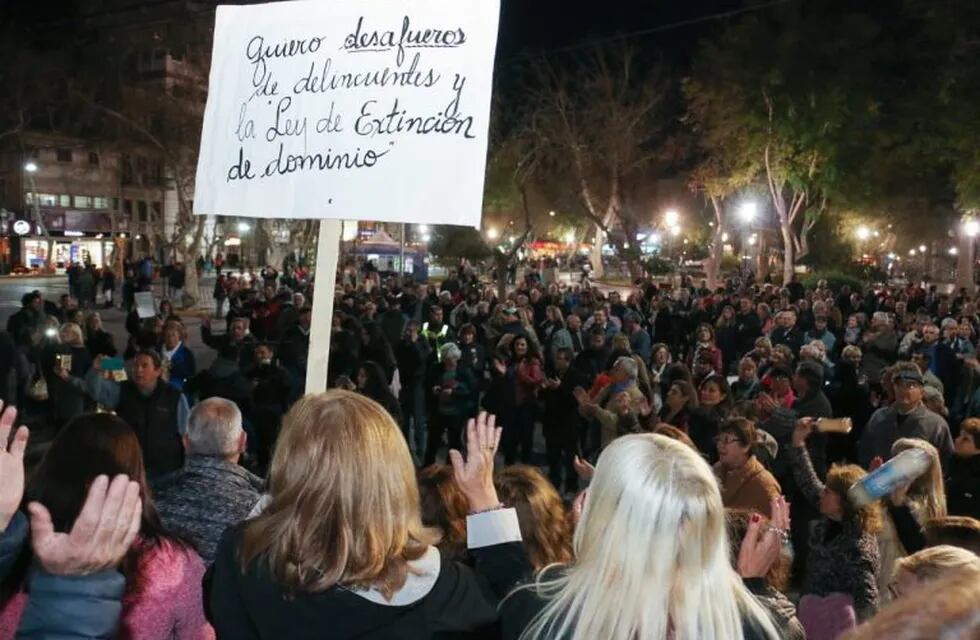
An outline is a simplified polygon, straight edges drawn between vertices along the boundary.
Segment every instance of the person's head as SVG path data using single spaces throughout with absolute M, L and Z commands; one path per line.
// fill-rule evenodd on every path
M 972 340 L 974 332 L 972 324 L 964 318 L 959 322 L 957 330 L 957 336 L 962 339 Z
M 880 530 L 881 518 L 879 503 L 874 502 L 857 510 L 847 498 L 847 493 L 851 486 L 866 476 L 867 472 L 859 466 L 852 464 L 840 465 L 834 464 L 827 473 L 825 487 L 820 496 L 819 505 L 819 510 L 822 515 L 832 520 L 841 522 L 852 527 L 856 530 L 868 533 L 876 533 Z
M 257 344 L 254 350 L 254 354 L 257 362 L 262 365 L 269 365 L 273 363 L 275 356 L 274 349 L 270 343 L 264 341 Z
M 566 563 L 572 561 L 572 532 L 561 497 L 551 482 L 536 468 L 525 465 L 514 465 L 505 468 L 495 474 L 494 481 L 501 502 L 516 509 L 522 536 L 532 568 L 536 571 L 555 563 Z
M 555 353 L 555 367 L 560 372 L 564 372 L 570 367 L 572 362 L 574 359 L 574 351 L 568 347 L 561 347 Z
M 635 383 L 638 375 L 638 366 L 636 360 L 628 356 L 622 356 L 617 358 L 612 369 L 612 378 L 615 383 Z
M 721 465 L 728 469 L 739 469 L 753 456 L 753 447 L 756 437 L 756 430 L 753 422 L 745 418 L 730 418 L 722 423 L 715 441 Z
M 892 326 L 892 321 L 890 316 L 887 312 L 881 311 L 877 311 L 872 316 L 871 327 L 876 330 L 880 330 Z
M 601 329 L 595 328 L 589 335 L 589 347 L 594 350 L 603 350 L 606 343 L 605 335 Z
M 285 593 L 321 593 L 339 584 L 355 588 L 376 588 L 389 599 L 404 583 L 409 572 L 409 563 L 422 557 L 438 536 L 422 526 L 414 465 L 402 432 L 384 407 L 362 395 L 340 390 L 302 396 L 284 416 L 268 477 L 269 503 L 260 515 L 246 522 L 238 558 L 243 569 L 261 561 Z
M 892 385 L 895 396 L 895 406 L 902 414 L 907 413 L 918 407 L 922 400 L 924 391 L 924 384 L 921 372 L 915 364 L 906 362 L 900 362 L 893 367 L 892 380 Z
M 751 519 L 755 516 L 760 519 L 762 529 L 765 530 L 770 524 L 769 520 L 765 515 L 745 509 L 734 509 L 730 508 L 725 511 L 732 561 L 737 562 L 742 544 L 746 536 Z M 765 580 L 770 587 L 785 593 L 789 587 L 792 565 L 792 558 L 787 550 L 783 548 L 765 576 Z
M 248 332 L 248 320 L 244 318 L 235 318 L 230 325 L 230 334 L 233 341 L 242 341 Z
M 935 343 L 940 339 L 940 328 L 931 322 L 924 325 L 922 331 L 923 341 L 926 345 Z
M 696 341 L 703 343 L 714 343 L 715 339 L 715 335 L 713 327 L 708 324 L 702 324 L 697 328 L 696 337 Z
M 467 500 L 457 484 L 451 465 L 442 465 L 434 464 L 419 470 L 417 478 L 420 497 L 421 520 L 424 526 L 438 530 L 442 536 L 437 546 L 442 556 L 448 560 L 465 561 L 467 554 L 467 542 L 466 519 L 469 509 Z
M 312 317 L 312 308 L 308 306 L 304 306 L 299 309 L 298 314 L 298 318 L 300 326 L 307 328 L 311 327 Z
M 304 294 L 300 292 L 292 293 L 292 303 L 296 309 L 302 309 L 305 305 L 305 298 Z
M 820 315 L 822 316 L 816 316 L 814 320 L 814 329 L 816 334 L 821 334 L 827 330 L 828 322 L 826 316 Z
M 755 361 L 749 357 L 743 357 L 739 362 L 739 367 L 738 371 L 739 379 L 744 382 L 754 382 L 757 378 L 758 370 L 758 366 Z
M 665 400 L 669 407 L 675 410 L 682 408 L 686 408 L 690 411 L 696 409 L 698 405 L 698 395 L 691 383 L 686 380 L 676 380 L 669 385 Z
M 385 395 L 388 390 L 387 376 L 383 367 L 378 363 L 371 361 L 364 361 L 358 369 L 355 382 L 358 390 L 373 399 L 377 399 Z
M 442 307 L 437 305 L 430 306 L 430 322 L 438 326 L 442 324 L 443 320 L 443 311 Z
M 600 327 L 604 327 L 606 323 L 607 319 L 606 313 L 603 308 L 599 308 L 594 311 L 593 317 L 595 326 Z
M 671 359 L 671 356 L 669 348 L 665 343 L 656 343 L 651 350 L 651 361 L 655 367 L 659 368 L 669 363 Z
M 855 366 L 856 367 L 860 365 L 863 355 L 861 349 L 854 345 L 848 345 L 841 351 L 841 359 Z
M 580 330 L 582 325 L 582 321 L 580 316 L 573 313 L 568 316 L 566 320 L 567 328 L 571 331 L 576 332 Z
M 953 318 L 947 317 L 942 320 L 941 325 L 941 334 L 944 339 L 948 340 L 952 340 L 957 337 L 959 326 L 957 321 Z
M 186 329 L 182 323 L 177 321 L 170 321 L 165 323 L 163 335 L 164 340 L 164 344 L 167 349 L 175 349 L 181 342 L 187 338 L 187 333 Z
M 455 343 L 446 343 L 440 347 L 439 351 L 440 361 L 448 368 L 454 368 L 461 358 L 461 350 Z
M 771 390 L 774 395 L 781 398 L 787 395 L 791 390 L 791 385 L 792 373 L 789 367 L 780 364 L 773 367 L 768 374 L 771 382 Z
M 823 369 L 821 365 L 815 362 L 806 361 L 799 364 L 792 379 L 792 385 L 795 392 L 798 396 L 802 397 L 821 389 L 823 384 Z
M 685 431 L 671 425 L 660 423 L 654 428 L 653 433 L 664 436 L 677 441 L 689 447 L 694 451 L 698 451 L 697 447 Z
M 159 304 L 159 315 L 165 319 L 170 317 L 173 313 L 173 306 L 169 299 L 162 299 Z
M 36 291 L 35 291 L 22 295 L 21 302 L 23 307 L 38 312 L 43 308 L 43 300 L 41 294 Z
M 140 538 L 151 546 L 164 537 L 169 537 L 162 526 L 146 479 L 142 451 L 135 433 L 127 423 L 116 415 L 105 413 L 87 413 L 76 416 L 59 432 L 32 477 L 24 501 L 37 501 L 43 504 L 50 512 L 55 531 L 68 532 L 81 511 L 92 482 L 101 474 L 111 478 L 123 473 L 139 484 L 142 503 Z M 138 555 L 140 551 L 134 544 L 121 567 L 127 578 L 127 586 L 132 588 L 129 578 L 135 583 L 139 574 Z
M 969 458 L 980 454 L 980 418 L 968 418 L 960 424 L 960 432 L 954 442 L 954 452 L 956 456 L 964 458 Z
M 936 448 L 927 441 L 916 438 L 900 438 L 893 443 L 891 451 L 893 457 L 905 451 L 915 449 L 925 452 L 931 461 L 928 469 L 912 482 L 907 495 L 909 499 L 918 503 L 924 511 L 926 517 L 931 518 L 945 517 L 947 513 L 946 508 L 946 498 L 940 457 Z
M 535 355 L 533 348 L 529 340 L 524 335 L 517 335 L 511 342 L 511 356 L 513 360 L 518 361 L 527 357 L 531 357 Z
M 980 555 L 980 520 L 965 516 L 947 516 L 943 518 L 934 518 L 926 521 L 924 528 L 927 546 L 950 545 L 962 548 Z
M 235 462 L 246 449 L 246 434 L 242 426 L 242 414 L 236 404 L 224 398 L 213 397 L 201 401 L 194 406 L 188 417 L 186 434 L 182 438 L 185 450 L 188 456 L 202 456 L 223 458 Z
M 754 343 L 754 349 L 760 357 L 768 359 L 770 358 L 773 346 L 769 338 L 765 337 L 758 337 Z
M 630 344 L 628 335 L 624 333 L 618 333 L 613 336 L 610 342 L 610 345 L 613 351 L 621 351 L 627 353 L 631 353 L 632 349 Z
M 713 638 L 741 637 L 744 619 L 761 627 L 766 637 L 778 637 L 767 614 L 745 588 L 730 562 L 724 510 L 718 485 L 711 468 L 696 451 L 678 441 L 657 434 L 632 434 L 615 439 L 600 455 L 574 537 L 574 562 L 562 573 L 538 586 L 554 594 L 550 603 L 527 628 L 528 637 L 573 637 L 621 640 L 635 638 L 640 627 L 645 637 L 702 638 L 707 628 Z
M 942 545 L 926 548 L 897 560 L 888 587 L 894 600 L 909 595 L 918 588 L 952 573 L 960 571 L 973 573 L 980 582 L 980 557 L 970 551 L 950 545 Z
M 727 408 L 730 404 L 730 388 L 725 378 L 720 375 L 710 375 L 701 382 L 698 389 L 699 395 L 699 404 L 708 407 L 716 407 Z
M 87 333 L 93 333 L 102 330 L 103 326 L 100 314 L 97 312 L 92 312 L 87 315 L 85 322 L 85 328 Z
M 145 349 L 138 352 L 134 358 L 132 366 L 133 377 L 133 381 L 139 389 L 145 392 L 151 391 L 155 388 L 162 373 L 160 356 L 155 350 Z
M 81 328 L 78 324 L 68 322 L 61 325 L 59 329 L 59 336 L 61 343 L 74 347 L 84 347 L 84 337 Z

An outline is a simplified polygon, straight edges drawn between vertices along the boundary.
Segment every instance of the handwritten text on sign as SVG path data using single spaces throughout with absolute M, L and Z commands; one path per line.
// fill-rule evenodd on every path
M 209 91 L 195 189 L 194 213 L 287 218 L 335 218 L 479 225 L 486 154 L 492 70 L 499 6 L 496 0 L 360 0 L 356 2 L 289 2 L 249 6 L 221 6 L 217 10 Z

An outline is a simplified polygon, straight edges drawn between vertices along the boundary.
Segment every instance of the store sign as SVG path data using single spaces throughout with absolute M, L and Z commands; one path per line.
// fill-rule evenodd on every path
M 14 232 L 18 235 L 26 235 L 30 233 L 31 227 L 30 223 L 25 220 L 18 220 L 13 223 L 13 228 Z
M 67 230 L 63 232 L 66 237 L 81 237 L 85 234 L 84 233 L 80 231 L 71 230 Z

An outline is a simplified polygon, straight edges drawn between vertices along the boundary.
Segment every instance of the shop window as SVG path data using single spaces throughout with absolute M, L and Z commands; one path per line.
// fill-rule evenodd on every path
M 56 153 L 58 162 L 67 162 L 69 163 L 73 161 L 73 153 L 71 149 L 63 148 L 57 148 Z
M 93 197 L 93 207 L 97 209 L 109 209 L 109 199 L 106 197 Z
M 41 206 L 58 206 L 59 196 L 52 194 L 38 194 L 39 202 Z
M 76 196 L 74 197 L 75 207 L 80 208 L 93 208 L 93 197 L 89 196 Z
M 61 194 L 59 197 L 59 206 L 67 208 L 71 206 L 71 196 L 66 194 Z

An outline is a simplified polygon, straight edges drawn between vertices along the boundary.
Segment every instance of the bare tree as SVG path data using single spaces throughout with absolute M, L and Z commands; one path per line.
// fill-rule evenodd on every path
M 583 213 L 594 226 L 593 264 L 597 278 L 602 276 L 601 250 L 612 230 L 619 228 L 624 233 L 613 240 L 622 255 L 630 255 L 630 243 L 635 241 L 637 228 L 649 214 L 643 206 L 625 206 L 628 182 L 647 176 L 665 149 L 657 143 L 662 131 L 658 117 L 666 85 L 659 64 L 647 65 L 639 63 L 634 51 L 623 43 L 612 47 L 596 46 L 583 56 L 558 59 L 541 59 L 533 67 L 533 83 L 529 88 L 534 106 L 529 127 L 552 166 L 565 173 L 578 192 Z M 631 272 L 637 268 L 636 260 L 630 260 Z

